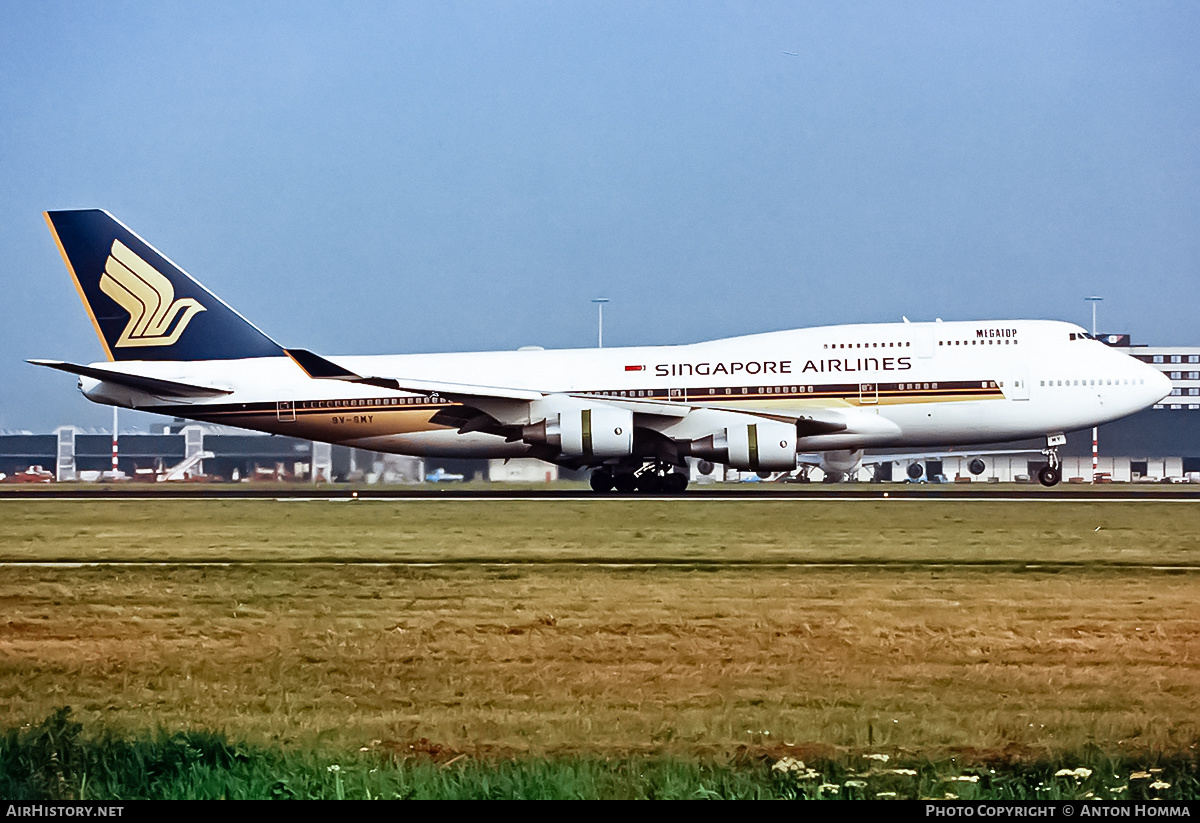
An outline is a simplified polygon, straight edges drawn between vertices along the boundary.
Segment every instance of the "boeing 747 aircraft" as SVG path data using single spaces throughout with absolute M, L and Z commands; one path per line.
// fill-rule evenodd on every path
M 475 458 L 533 457 L 573 468 L 592 467 L 591 486 L 598 491 L 683 491 L 685 457 L 693 456 L 746 471 L 793 471 L 801 454 L 820 453 L 835 469 L 860 459 L 864 448 L 944 447 L 1045 437 L 1047 462 L 1038 480 L 1053 486 L 1061 477 L 1057 452 L 1067 431 L 1098 425 L 1142 410 L 1169 394 L 1170 382 L 1161 372 L 1104 345 L 1070 322 L 1026 320 L 845 325 L 772 332 L 685 345 L 597 349 L 325 357 L 307 350 L 283 348 L 104 210 L 50 211 L 45 216 L 108 359 L 87 365 L 51 360 L 29 361 L 78 375 L 82 394 L 95 402 L 384 452 Z

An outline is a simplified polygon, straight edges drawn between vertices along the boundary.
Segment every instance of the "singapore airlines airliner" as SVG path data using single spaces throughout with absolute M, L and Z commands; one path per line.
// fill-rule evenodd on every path
M 592 467 L 591 484 L 596 491 L 683 491 L 685 457 L 693 456 L 746 471 L 793 471 L 802 454 L 820 453 L 841 464 L 861 458 L 863 448 L 944 447 L 1046 437 L 1041 483 L 1053 486 L 1061 477 L 1057 452 L 1067 431 L 1098 425 L 1143 410 L 1171 392 L 1163 373 L 1098 342 L 1076 325 L 1058 321 L 1021 320 L 843 325 L 764 333 L 686 345 L 595 349 L 325 357 L 307 350 L 283 348 L 105 211 L 46 212 L 46 219 L 107 355 L 107 361 L 84 365 L 44 359 L 29 362 L 77 374 L 82 394 L 95 402 L 385 452 L 414 455 L 483 458 L 533 457 L 573 468 Z

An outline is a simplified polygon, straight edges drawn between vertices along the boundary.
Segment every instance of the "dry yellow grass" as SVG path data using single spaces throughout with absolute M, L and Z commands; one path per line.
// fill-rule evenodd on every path
M 1106 749 L 1185 750 L 1200 738 L 1200 572 L 1159 572 L 1139 563 L 1195 564 L 1196 513 L 1180 504 L 712 503 L 205 503 L 189 503 L 7 503 L 0 510 L 0 560 L 162 559 L 169 565 L 9 566 L 0 580 L 0 717 L 7 725 L 39 718 L 58 705 L 71 705 L 82 717 L 120 728 L 203 726 L 249 739 L 359 746 L 402 745 L 422 737 L 456 747 L 491 746 L 527 751 L 724 750 L 748 743 L 921 749 L 1025 747 L 1069 752 L 1091 741 Z M 636 567 L 547 563 L 500 565 L 500 561 L 587 557 L 619 561 L 653 557 L 698 564 Z M 469 561 L 436 566 L 277 562 L 283 559 Z M 848 558 L 884 565 L 833 568 L 758 566 L 759 561 L 835 562 Z M 1079 563 L 1053 571 L 1025 568 L 1033 561 Z M 974 568 L 935 564 L 960 560 L 1001 564 Z M 217 558 L 243 561 L 227 566 L 185 564 Z M 726 557 L 752 565 L 705 567 Z

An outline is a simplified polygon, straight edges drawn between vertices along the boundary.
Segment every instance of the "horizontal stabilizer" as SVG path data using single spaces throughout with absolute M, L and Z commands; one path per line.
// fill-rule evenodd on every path
M 29 363 L 128 387 L 140 391 L 158 396 L 177 397 L 213 397 L 232 394 L 231 390 L 197 385 L 115 371 L 100 367 L 79 365 L 60 361 L 46 360 L 28 360 Z

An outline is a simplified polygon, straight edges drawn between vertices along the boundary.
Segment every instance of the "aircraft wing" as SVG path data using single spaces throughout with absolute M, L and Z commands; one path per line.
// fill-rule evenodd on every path
M 334 380 L 367 385 L 417 394 L 435 394 L 450 400 L 463 401 L 475 398 L 484 398 L 492 400 L 509 400 L 530 401 L 542 399 L 548 392 L 520 389 L 462 384 L 447 382 L 376 376 L 362 376 L 348 370 L 310 351 L 299 349 L 285 349 L 286 354 L 311 378 Z
M 284 349 L 288 356 L 311 378 L 336 380 L 374 386 L 411 393 L 436 395 L 486 412 L 507 401 L 529 402 L 541 400 L 553 394 L 563 394 L 581 400 L 597 401 L 641 415 L 678 419 L 697 409 L 731 412 L 795 424 L 801 436 L 843 432 L 853 427 L 845 415 L 834 409 L 810 409 L 789 413 L 785 410 L 762 411 L 734 409 L 718 404 L 658 400 L 654 398 L 637 398 L 463 384 L 415 379 L 360 375 L 310 351 L 301 349 Z
M 937 452 L 933 451 L 919 451 L 900 453 L 862 454 L 861 463 L 865 465 L 875 465 L 930 460 L 939 460 L 958 457 L 963 458 L 970 458 L 990 456 L 1007 456 L 1025 454 L 1043 454 L 1042 450 L 1034 448 L 1027 449 L 999 450 L 954 450 Z M 828 459 L 823 453 L 800 453 L 797 458 L 799 464 L 811 466 L 822 466 Z
M 957 457 L 966 458 L 1028 454 L 1041 454 L 1043 450 L 1036 448 L 997 450 L 951 450 L 938 452 L 930 451 L 895 453 L 863 454 L 862 462 L 866 464 L 897 463 L 921 460 L 938 460 Z
M 61 361 L 33 359 L 26 362 L 35 365 L 42 366 L 123 386 L 155 396 L 192 398 L 201 397 L 214 397 L 232 394 L 232 390 L 209 386 L 204 386 L 132 374 L 101 367 L 79 365 Z

